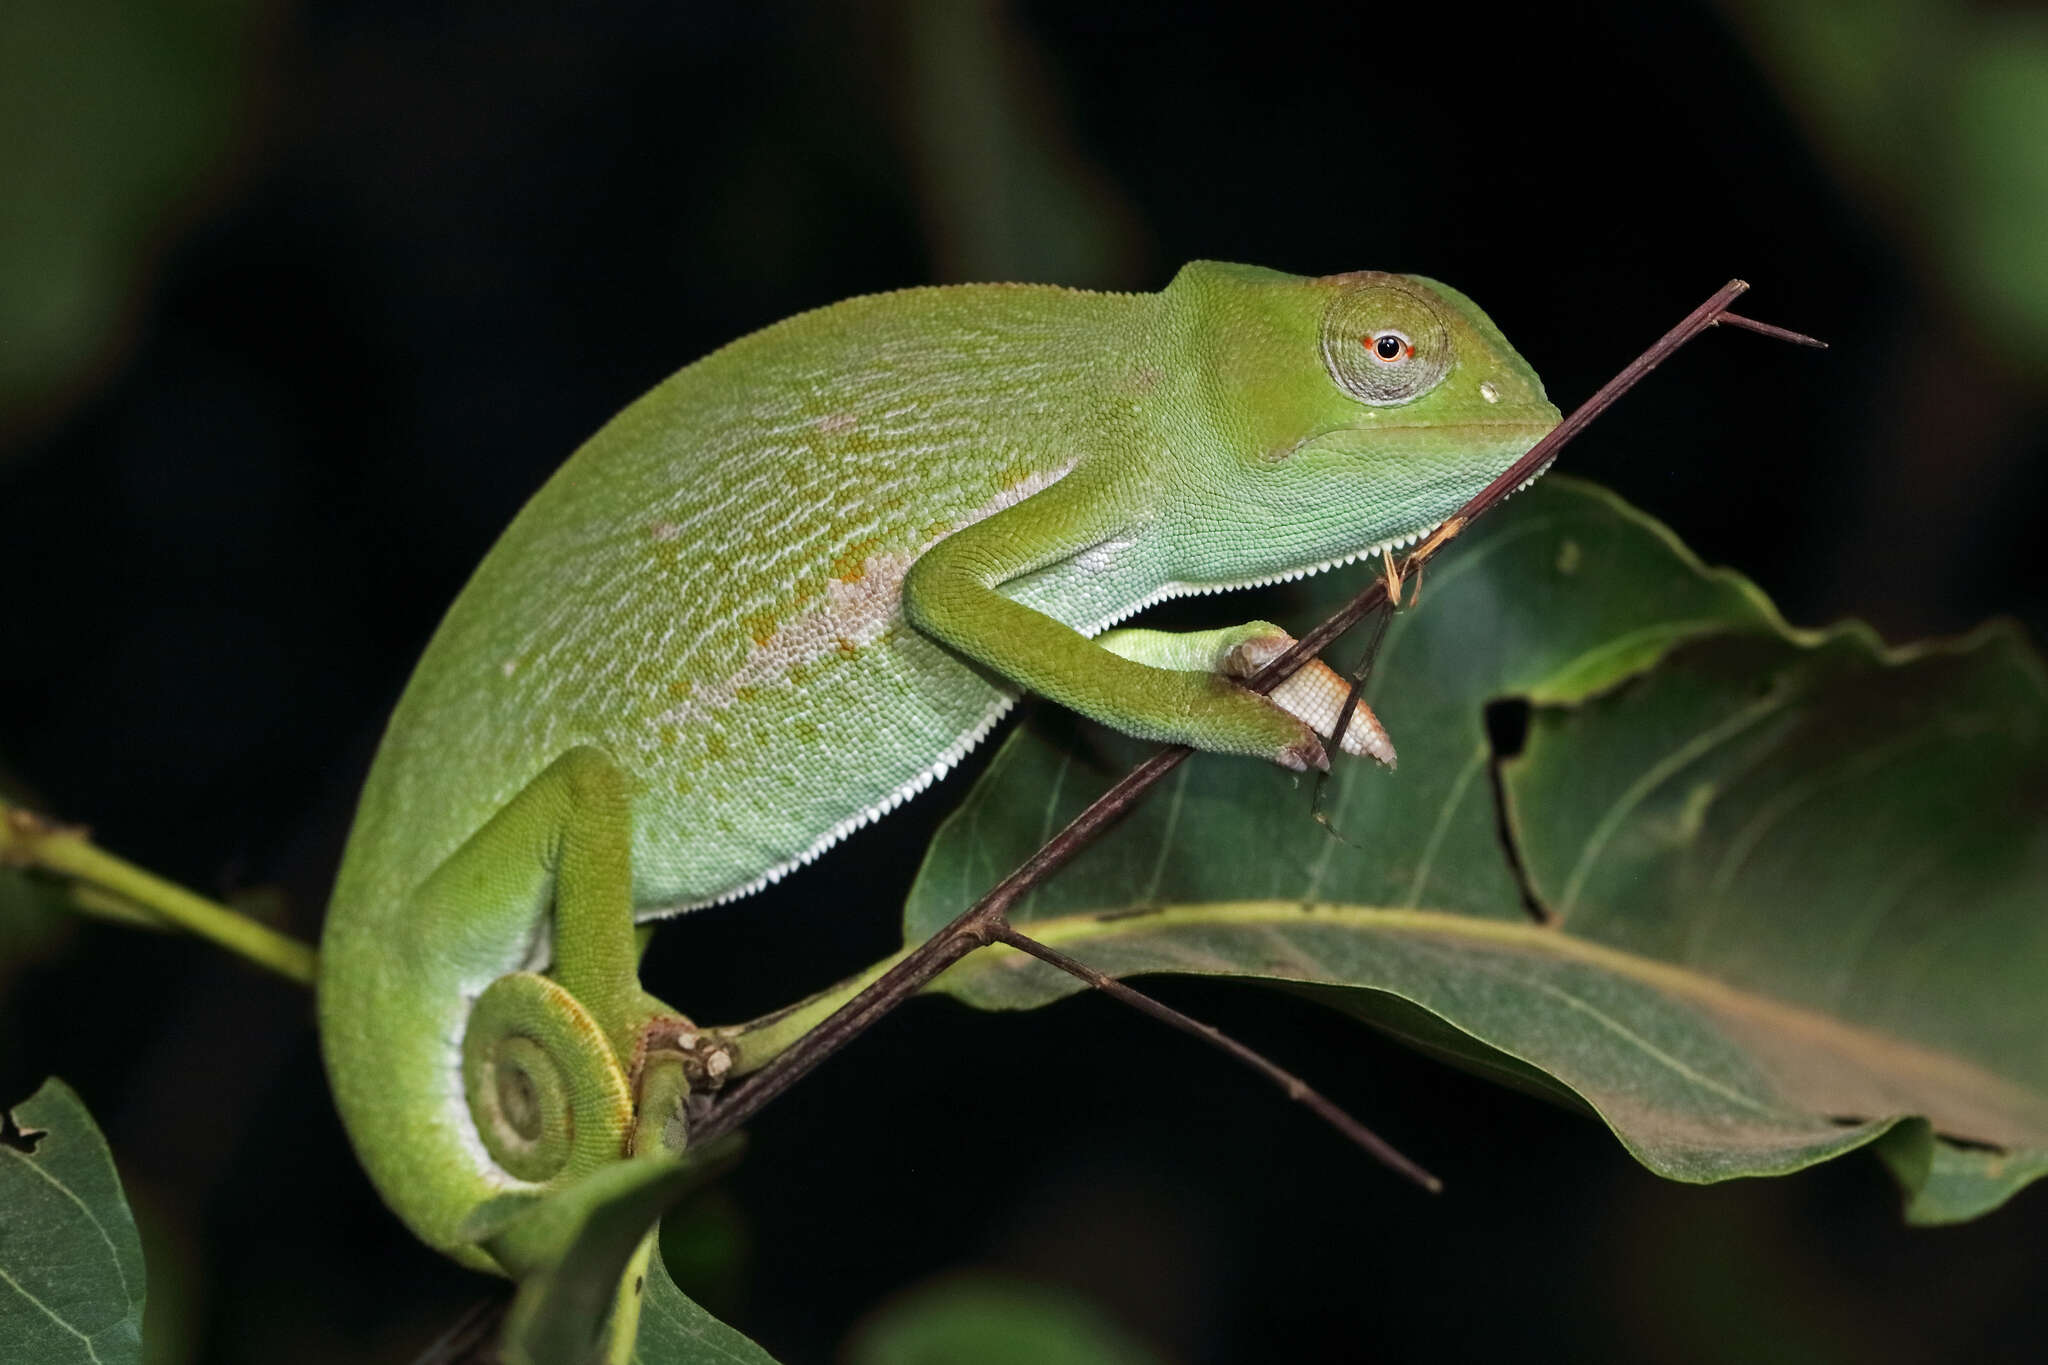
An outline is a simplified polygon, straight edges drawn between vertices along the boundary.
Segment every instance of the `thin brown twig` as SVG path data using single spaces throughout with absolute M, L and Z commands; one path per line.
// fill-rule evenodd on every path
M 1385 1164 L 1430 1193 L 1441 1193 L 1442 1181 L 1419 1166 L 1297 1076 L 1212 1025 L 1198 1021 L 1104 973 L 1025 934 L 1006 923 L 998 927 L 997 940 L 1084 981 L 1097 990 L 1172 1027 L 1213 1045 L 1274 1082 L 1293 1100 L 1300 1102 Z
M 1794 344 L 1821 350 L 1829 349 L 1828 343 L 1812 336 L 1729 312 L 1723 311 L 1715 321 L 1717 325 L 1730 325 Z
M 721 1097 L 691 1132 L 692 1143 L 707 1142 L 729 1133 L 876 1021 L 974 949 L 1017 935 L 1007 920 L 1008 908 L 1095 840 L 1192 751 L 1184 746 L 1165 746 L 1139 764 L 989 892 L 757 1072 Z M 1725 285 L 1614 377 L 1419 545 L 1397 571 L 1404 581 L 1475 520 L 1542 472 L 1562 446 L 1691 337 L 1723 320 L 1774 335 L 1780 330 L 1726 313 L 1727 307 L 1749 287 L 1738 279 Z M 1385 582 L 1379 578 L 1244 684 L 1254 691 L 1266 694 L 1387 598 Z M 1384 1161 L 1391 1149 L 1374 1136 L 1366 1146 Z M 1413 1165 L 1395 1154 L 1390 1164 L 1405 1172 Z M 1087 968 L 1074 973 L 1094 985 Z

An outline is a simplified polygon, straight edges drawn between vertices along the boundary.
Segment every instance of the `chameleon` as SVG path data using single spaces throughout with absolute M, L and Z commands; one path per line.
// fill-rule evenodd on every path
M 1266 621 L 1177 634 L 1118 624 L 1153 602 L 1298 577 L 1408 545 L 1434 529 L 1560 420 L 1534 372 L 1464 294 L 1420 277 L 1366 271 L 1313 277 L 1195 261 L 1155 293 L 1097 293 L 1044 285 L 947 285 L 862 296 L 774 323 L 685 367 L 611 418 L 525 504 L 447 611 L 396 705 L 367 777 L 323 929 L 317 995 L 322 1054 L 339 1114 L 376 1190 L 417 1237 L 467 1266 L 522 1277 L 547 1255 L 532 1238 L 479 1236 L 473 1215 L 499 1196 L 553 1190 L 639 1149 L 683 1144 L 676 1067 L 692 1026 L 638 982 L 639 924 L 743 896 L 793 871 L 944 776 L 1027 691 L 1134 736 L 1318 770 L 1347 692 L 1320 662 L 1267 698 L 1239 684 L 1293 641 Z M 1343 747 L 1392 764 L 1392 743 L 1361 706 Z

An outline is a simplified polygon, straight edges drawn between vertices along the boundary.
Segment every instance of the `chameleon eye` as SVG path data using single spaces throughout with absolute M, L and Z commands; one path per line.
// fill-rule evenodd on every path
M 1326 367 L 1332 379 L 1356 401 L 1375 406 L 1392 406 L 1410 402 L 1438 386 L 1454 362 L 1449 319 L 1443 307 L 1412 282 L 1395 275 L 1363 274 L 1347 277 L 1347 285 L 1330 299 L 1323 318 L 1322 346 Z

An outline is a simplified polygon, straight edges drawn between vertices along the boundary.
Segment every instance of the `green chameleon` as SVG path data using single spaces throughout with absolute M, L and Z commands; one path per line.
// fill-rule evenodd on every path
M 524 1276 L 548 1253 L 514 1234 L 478 1241 L 465 1223 L 495 1196 L 555 1188 L 651 1144 L 679 1147 L 689 1069 L 709 1067 L 686 1020 L 639 987 L 636 923 L 746 895 L 792 871 L 943 776 L 1027 689 L 1132 735 L 1318 769 L 1346 691 L 1318 664 L 1266 699 L 1237 684 L 1292 642 L 1264 621 L 1187 634 L 1110 627 L 1160 599 L 1289 579 L 1407 544 L 1434 528 L 1559 421 L 1535 374 L 1464 295 L 1417 277 L 1362 272 L 1310 278 L 1202 261 L 1155 294 L 1104 294 L 1016 284 L 926 288 L 853 299 L 770 326 L 688 366 L 618 414 L 520 512 L 449 610 L 399 702 L 367 780 L 325 928 L 318 991 L 323 1052 L 339 1110 L 376 1188 L 419 1237 L 469 1266 Z M 1385 733 L 1363 713 L 1348 728 L 1345 748 L 1392 763 Z

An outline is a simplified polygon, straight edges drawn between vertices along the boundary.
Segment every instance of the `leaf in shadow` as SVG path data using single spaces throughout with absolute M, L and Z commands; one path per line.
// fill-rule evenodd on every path
M 77 1362 L 139 1362 L 146 1276 L 140 1243 L 106 1144 L 81 1101 L 62 1081 L 52 1078 L 13 1110 L 0 1141 L 0 1360 L 56 1365 Z
M 1797 633 L 1741 578 L 1702 567 L 1660 527 L 1597 488 L 1552 477 L 1470 534 L 1424 582 L 1422 606 L 1390 625 L 1369 693 L 1404 755 L 1398 774 L 1342 764 L 1325 798 L 1338 838 L 1310 818 L 1306 792 L 1280 771 L 1203 755 L 1183 765 L 1120 827 L 1017 907 L 1014 922 L 1105 971 L 1221 974 L 1293 986 L 1482 1074 L 1591 1108 L 1651 1170 L 1692 1182 L 1789 1172 L 1879 1139 L 1917 1222 L 1973 1217 L 2043 1172 L 2048 1148 L 2048 915 L 2048 696 L 2038 659 L 1999 628 L 1954 645 L 1889 654 L 1861 627 Z M 943 924 L 1116 778 L 1146 747 L 1047 716 L 1014 735 L 934 843 L 905 911 L 908 940 Z M 1081 986 L 1010 950 L 985 950 L 952 969 L 935 987 L 982 1008 L 1032 1008 Z M 1523 751 L 1496 758 L 1485 727 L 1487 704 L 1507 696 L 1532 705 Z M 1320 618 L 1356 585 L 1319 581 L 1303 622 Z M 1531 924 L 1521 881 L 1560 923 Z
M 708 1313 L 682 1293 L 670 1276 L 660 1255 L 650 1256 L 638 1338 L 632 1361 L 637 1365 L 773 1365 L 773 1359 L 752 1340 Z

